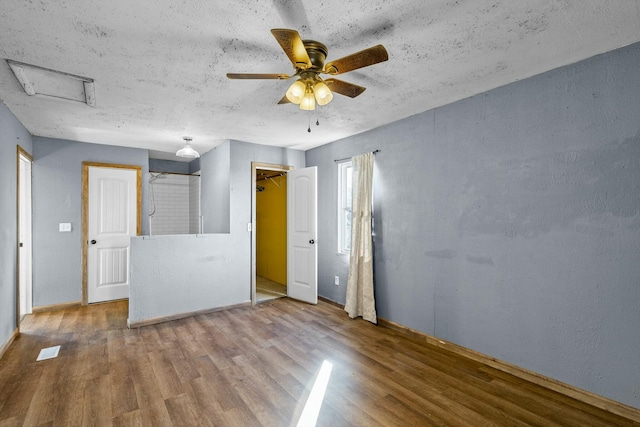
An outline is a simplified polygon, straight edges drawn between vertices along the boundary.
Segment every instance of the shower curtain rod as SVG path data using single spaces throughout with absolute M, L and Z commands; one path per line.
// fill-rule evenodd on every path
M 334 162 L 339 162 L 352 159 L 350 158 L 352 157 L 345 157 L 347 158 L 335 159 Z M 373 151 L 370 153 L 375 154 L 381 151 L 380 149 L 377 149 Z
M 152 174 L 152 173 L 163 174 L 167 175 L 168 174 L 174 175 L 189 176 L 201 176 L 198 174 L 199 175 L 194 175 L 200 171 L 194 172 L 194 174 L 175 172 L 166 172 L 153 170 L 149 170 L 149 173 Z

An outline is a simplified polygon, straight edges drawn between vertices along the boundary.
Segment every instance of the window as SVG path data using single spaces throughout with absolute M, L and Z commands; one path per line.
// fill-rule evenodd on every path
M 352 161 L 347 161 L 338 164 L 338 170 L 339 174 L 338 179 L 339 184 L 338 213 L 338 251 L 341 253 L 349 253 L 351 248 L 351 228 L 352 206 Z

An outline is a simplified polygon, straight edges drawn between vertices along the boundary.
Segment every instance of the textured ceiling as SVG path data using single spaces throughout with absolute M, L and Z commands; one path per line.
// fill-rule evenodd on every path
M 142 148 L 173 154 L 181 145 L 183 135 L 193 136 L 193 147 L 203 153 L 227 139 L 306 149 L 356 134 L 490 89 L 636 42 L 640 40 L 640 0 L 609 1 L 551 0 L 470 1 L 378 0 L 362 1 L 328 0 L 306 1 L 280 0 L 246 0 L 233 2 L 156 0 L 118 1 L 74 0 L 1 0 L 0 5 L 0 57 L 94 78 L 97 107 L 26 94 L 4 61 L 0 65 L 0 98 L 33 135 Z M 293 73 L 291 64 L 269 31 L 273 28 L 297 29 L 303 39 L 318 40 L 329 47 L 328 61 L 382 43 L 389 51 L 389 61 L 341 75 L 340 79 L 367 87 L 366 92 L 354 99 L 336 95 L 330 104 L 308 114 L 292 104 L 276 105 L 292 81 L 264 80 L 227 80 L 226 72 Z M 306 132 L 310 120 L 312 133 Z

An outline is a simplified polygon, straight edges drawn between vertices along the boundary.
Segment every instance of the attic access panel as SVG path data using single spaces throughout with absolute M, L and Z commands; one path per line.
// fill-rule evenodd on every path
M 92 107 L 96 107 L 95 98 L 94 80 L 89 78 L 75 75 L 15 61 L 11 60 L 6 61 L 17 79 L 27 94 L 31 96 L 35 95 L 39 95 L 74 101 L 84 103 Z

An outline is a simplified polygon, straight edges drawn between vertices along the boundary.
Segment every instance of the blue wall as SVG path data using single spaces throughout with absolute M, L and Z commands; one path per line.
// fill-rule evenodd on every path
M 77 301 L 81 301 L 81 267 L 82 233 L 81 223 L 82 207 L 82 161 L 135 165 L 142 167 L 142 233 L 148 234 L 148 208 L 147 203 L 148 175 L 148 154 L 146 150 L 103 145 L 40 137 L 33 137 L 34 158 L 32 191 L 33 195 L 33 285 L 34 307 Z M 57 225 L 62 222 L 72 224 L 72 232 L 60 233 Z
M 325 236 L 319 247 L 319 294 L 344 304 L 346 287 L 333 285 L 333 277 L 339 274 L 344 285 L 348 272 L 348 260 L 337 252 L 337 166 L 333 160 L 381 148 L 375 160 L 375 278 L 377 310 L 379 316 L 607 397 L 640 408 L 640 74 L 640 43 L 481 94 L 374 130 L 308 151 L 306 157 L 307 166 L 318 165 L 319 235 Z
M 17 327 L 17 286 L 16 282 L 17 274 L 17 145 L 21 146 L 24 150 L 31 154 L 33 153 L 32 138 L 30 134 L 7 108 L 4 104 L 0 102 L 0 347 L 6 342 Z
M 201 213 L 204 233 L 230 233 L 230 193 L 231 189 L 230 184 L 230 169 L 231 165 L 230 150 L 230 141 L 225 141 L 224 143 L 204 154 L 199 159 L 201 182 Z
M 190 162 L 185 162 L 168 160 L 160 159 L 149 159 L 149 170 L 152 172 L 163 172 L 167 173 L 188 174 L 193 173 L 189 170 L 191 169 Z

